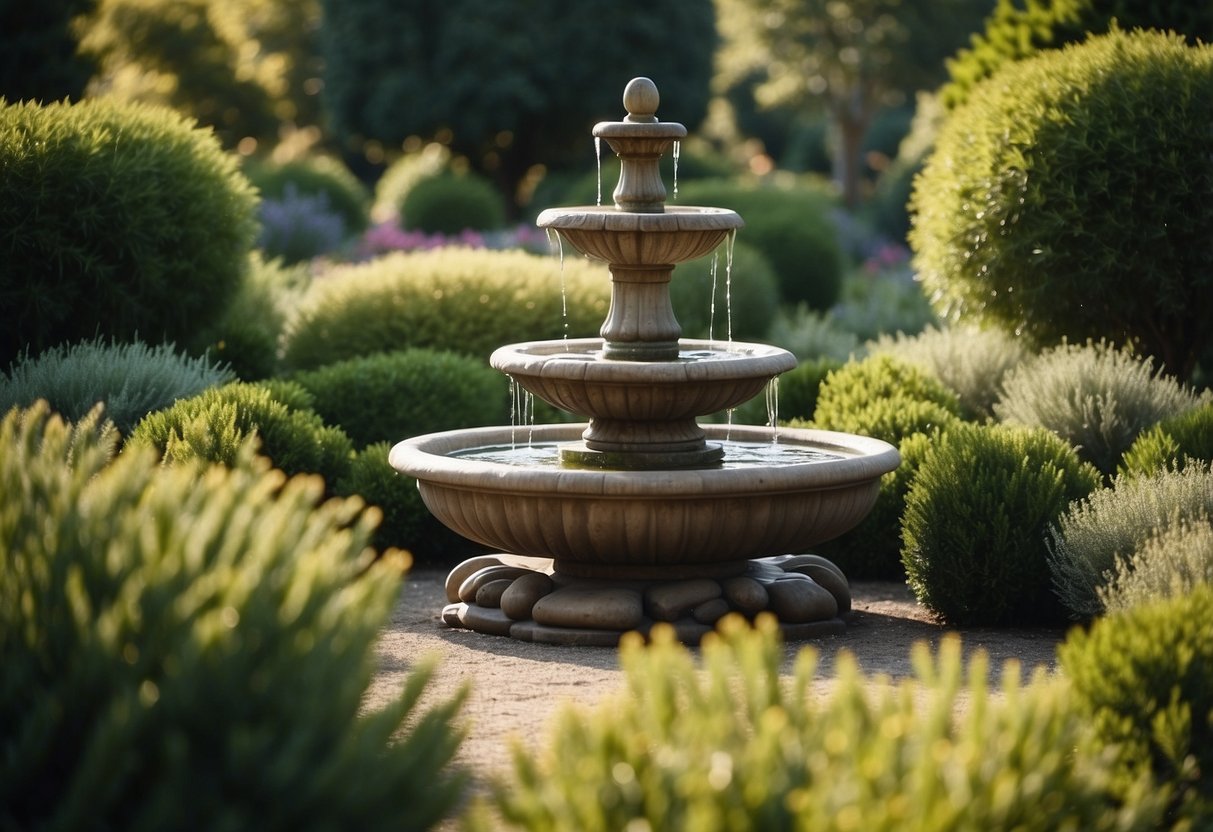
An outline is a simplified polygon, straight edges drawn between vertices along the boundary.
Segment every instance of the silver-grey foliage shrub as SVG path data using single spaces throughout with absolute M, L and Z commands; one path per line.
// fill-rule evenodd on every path
M 1102 489 L 1071 505 L 1048 531 L 1049 563 L 1057 596 L 1076 618 L 1099 616 L 1106 608 L 1099 591 L 1113 580 L 1121 560 L 1130 557 L 1155 534 L 1184 522 L 1213 515 L 1213 465 L 1196 463 L 1181 470 L 1163 470 L 1152 475 L 1130 478 L 1118 477 L 1111 487 Z
M 1098 596 L 1109 612 L 1131 608 L 1148 602 L 1187 593 L 1199 583 L 1213 583 L 1213 525 L 1207 517 L 1172 525 L 1151 536 L 1129 557 L 1118 561 L 1109 583 L 1098 590 Z
M 235 375 L 229 368 L 204 358 L 193 358 L 178 352 L 172 343 L 150 346 L 142 342 L 120 343 L 98 337 L 93 340 L 50 348 L 36 357 L 26 356 L 14 363 L 6 374 L 0 375 L 0 414 L 12 407 L 28 407 L 41 398 L 46 400 L 53 410 L 72 421 L 82 419 L 98 402 L 104 405 L 104 415 L 126 436 L 146 414 L 171 406 L 178 399 L 189 397 L 234 379 Z
M 1140 433 L 1163 419 L 1177 415 L 1199 403 L 1195 392 L 1155 368 L 1152 361 L 1102 341 L 1080 345 L 1065 344 L 1052 348 L 1008 373 L 1003 383 L 1003 393 L 994 405 L 994 412 L 1002 422 L 1045 427 L 1077 447 L 1081 456 L 1109 476 L 1115 471 L 1122 456 Z
M 925 367 L 957 395 L 960 400 L 963 412 L 974 418 L 992 417 L 994 405 L 999 396 L 1001 383 L 1006 374 L 1027 359 L 1029 354 L 1022 341 L 1001 329 L 970 326 L 929 326 L 916 335 L 883 335 L 867 345 L 869 355 L 888 354 L 904 361 Z

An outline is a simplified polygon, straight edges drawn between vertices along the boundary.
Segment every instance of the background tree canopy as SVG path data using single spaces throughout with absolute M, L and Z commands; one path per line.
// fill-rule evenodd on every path
M 571 159 L 591 159 L 590 129 L 596 121 L 623 117 L 621 94 L 627 81 L 640 74 L 655 80 L 664 99 L 658 117 L 697 127 L 707 112 L 717 37 L 713 2 L 704 0 L 653 3 L 648 0 L 617 0 L 588 14 L 586 5 L 559 0 L 418 0 L 403 4 L 395 0 L 324 0 L 325 99 L 334 132 L 350 148 L 370 138 L 395 147 L 412 135 L 443 141 L 511 194 L 533 164 L 559 168 Z

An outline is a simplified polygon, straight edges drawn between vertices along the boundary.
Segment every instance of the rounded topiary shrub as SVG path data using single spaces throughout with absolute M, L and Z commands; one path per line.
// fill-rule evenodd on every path
M 884 354 L 926 368 L 959 398 L 962 413 L 969 419 L 986 419 L 993 416 L 995 403 L 1000 395 L 1002 382 L 1007 373 L 1027 359 L 1029 354 L 1022 341 L 1005 331 L 997 328 L 951 327 L 929 327 L 914 335 L 882 335 L 868 345 L 868 356 Z
M 338 428 L 328 426 L 312 411 L 292 408 L 282 402 L 272 389 L 255 383 L 235 383 L 211 389 L 147 416 L 137 425 L 127 445 L 154 447 L 166 462 L 181 463 L 197 459 L 232 465 L 251 436 L 256 435 L 258 451 L 287 474 L 314 473 L 321 475 L 330 489 L 346 473 L 354 448 L 348 436 Z
M 1152 536 L 1180 524 L 1213 516 L 1213 466 L 1207 463 L 1193 463 L 1180 470 L 1160 470 L 1150 475 L 1116 479 L 1111 487 L 1102 489 L 1069 507 L 1049 530 L 1050 564 L 1058 596 L 1074 617 L 1084 619 L 1102 614 L 1105 606 L 1099 594 L 1116 572 L 1120 561 L 1129 557 Z
M 409 189 L 400 206 L 400 216 L 404 227 L 431 233 L 453 235 L 465 230 L 485 231 L 498 229 L 506 222 L 504 198 L 487 179 L 472 173 L 446 173 L 420 179 Z
M 510 342 L 596 335 L 606 316 L 611 282 L 604 266 L 569 257 L 564 260 L 521 252 L 445 248 L 432 251 L 389 255 L 361 265 L 334 268 L 312 286 L 284 334 L 284 361 L 289 368 L 306 369 L 357 356 L 415 347 L 455 351 L 485 359 L 497 348 Z
M 393 469 L 388 460 L 392 443 L 379 442 L 368 446 L 354 456 L 346 474 L 337 484 L 336 493 L 345 496 L 356 495 L 381 511 L 382 519 L 374 533 L 373 544 L 381 551 L 391 548 L 407 550 L 417 565 L 451 567 L 460 560 L 486 551 L 483 546 L 460 536 L 439 522 L 427 509 L 421 497 L 416 480 Z
M 779 290 L 771 268 L 763 255 L 751 246 L 738 242 L 730 248 L 726 245 L 712 255 L 676 266 L 670 285 L 671 300 L 676 317 L 686 338 L 743 339 L 760 340 L 766 333 L 779 305 Z
M 1107 342 L 1057 346 L 1007 372 L 1002 384 L 1002 392 L 992 409 L 1002 422 L 1046 427 L 1078 448 L 1080 455 L 1108 476 L 1115 472 L 1122 456 L 1141 432 L 1160 421 L 1192 408 L 1198 402 L 1194 392 L 1171 377 L 1153 369 L 1152 362 L 1126 349 L 1114 349 Z
M 509 419 L 509 395 L 507 379 L 480 358 L 423 349 L 415 349 L 349 359 L 297 374 L 292 378 L 314 395 L 314 409 L 327 424 L 339 426 L 359 448 L 377 442 L 397 442 L 412 436 L 443 430 L 498 424 Z
M 237 290 L 255 232 L 256 195 L 212 134 L 170 110 L 98 99 L 74 104 L 0 104 L 0 302 L 7 323 L 0 331 L 0 364 L 9 362 L 27 348 L 36 353 L 53 346 L 99 336 L 185 343 L 196 330 L 219 317 Z
M 1200 405 L 1163 420 L 1140 434 L 1122 457 L 1121 472 L 1128 475 L 1147 475 L 1168 467 L 1183 467 L 1190 461 L 1213 462 L 1213 401 L 1206 401 Z
M 1044 533 L 1072 501 L 1081 499 L 1100 486 L 1099 472 L 1079 459 L 1072 446 L 1045 430 L 1009 426 L 958 424 L 947 430 L 922 459 L 905 499 L 902 558 L 911 587 L 920 602 L 947 623 L 965 626 L 1030 625 L 1059 623 L 1065 615 L 1053 592 Z
M 365 185 L 339 160 L 329 156 L 316 155 L 285 162 L 275 162 L 264 159 L 249 159 L 244 162 L 242 169 L 264 199 L 282 200 L 289 195 L 300 197 L 321 197 L 325 206 L 340 218 L 344 234 L 355 234 L 368 227 L 371 196 Z
M 922 418 L 922 413 L 900 417 L 897 411 L 906 402 L 920 402 L 935 406 L 931 409 L 942 419 L 959 414 L 959 403 L 955 395 L 928 371 L 888 355 L 878 355 L 850 362 L 828 375 L 820 387 L 813 422 L 819 428 L 849 432 L 859 432 L 879 423 L 889 427 L 880 438 L 894 443 L 931 420 Z M 906 429 L 897 429 L 898 423 L 904 424 Z
M 738 240 L 754 247 L 767 259 L 777 278 L 782 301 L 789 303 L 806 302 L 812 309 L 827 310 L 836 302 L 840 294 L 846 262 L 832 218 L 836 205 L 834 199 L 823 188 L 800 185 L 793 187 L 752 187 L 719 180 L 701 180 L 685 183 L 675 204 L 724 208 L 736 211 L 746 224 L 738 233 Z
M 1087 715 L 1104 744 L 1119 748 L 1119 760 L 1129 778 L 1143 768 L 1152 772 L 1162 786 L 1171 790 L 1172 819 L 1184 817 L 1193 825 L 1173 828 L 1207 829 L 1213 821 L 1213 667 L 1213 584 L 1198 585 L 1189 593 L 1118 613 L 1095 623 L 1088 631 L 1076 628 L 1059 650 L 1060 668 L 1070 681 L 1076 707 Z
M 1208 114 L 1213 108 L 1213 46 L 1187 46 L 1181 37 L 1153 32 L 1114 32 L 1062 50 L 1053 50 L 1007 65 L 977 88 L 946 122 L 913 194 L 914 227 L 910 236 L 919 275 L 943 315 L 952 320 L 984 319 L 1043 343 L 1108 338 L 1117 343 L 1135 342 L 1179 378 L 1186 378 L 1213 337 L 1213 270 L 1209 266 L 1208 237 L 1213 221 L 1213 157 L 1208 152 Z
M 399 695 L 385 706 L 369 707 L 365 696 L 379 665 L 375 644 L 399 594 L 400 557 L 370 567 L 367 544 L 375 518 L 358 500 L 324 502 L 316 478 L 286 479 L 246 452 L 231 467 L 159 466 L 150 450 L 128 448 L 111 462 L 113 437 L 99 439 L 89 419 L 73 429 L 42 407 L 8 413 L 0 422 L 0 647 L 0 819 L 13 829 L 248 829 L 429 828 L 451 814 L 461 799 L 461 779 L 450 766 L 458 746 L 459 692 L 419 706 L 432 666 L 411 671 Z
M 234 374 L 227 368 L 203 358 L 192 358 L 179 352 L 170 344 L 150 346 L 141 342 L 121 343 L 96 338 L 76 344 L 54 347 L 35 357 L 24 356 L 0 376 L 0 414 L 14 407 L 28 407 L 40 399 L 48 402 L 52 410 L 72 422 L 83 418 L 99 403 L 103 405 L 103 417 L 113 423 L 123 435 L 129 434 L 137 422 L 149 413 L 171 406 L 177 399 L 186 398 L 233 380 Z

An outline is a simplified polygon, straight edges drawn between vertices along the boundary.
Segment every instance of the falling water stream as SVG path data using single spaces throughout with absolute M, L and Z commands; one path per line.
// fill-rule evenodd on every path
M 600 207 L 602 203 L 602 174 L 601 151 L 601 138 L 596 136 L 594 140 L 597 165 L 597 193 L 596 206 Z
M 673 142 L 672 149 L 673 171 L 673 197 L 676 201 L 678 194 L 678 169 L 680 154 L 681 142 L 677 140 Z

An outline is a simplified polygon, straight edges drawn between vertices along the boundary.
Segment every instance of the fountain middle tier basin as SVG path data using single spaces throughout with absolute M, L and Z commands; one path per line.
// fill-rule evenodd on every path
M 751 426 L 708 426 L 709 437 L 725 445 L 750 443 L 764 448 L 757 462 L 731 463 L 728 454 L 722 467 L 698 470 L 643 471 L 586 470 L 531 463 L 513 464 L 477 456 L 480 449 L 503 449 L 577 441 L 585 425 L 483 428 L 435 433 L 406 440 L 393 447 L 389 461 L 396 470 L 416 478 L 425 504 L 439 520 L 463 536 L 503 552 L 555 559 L 557 570 L 570 575 L 634 578 L 728 575 L 743 570 L 747 559 L 802 550 L 845 533 L 868 513 L 876 500 L 881 476 L 897 467 L 901 458 L 893 445 L 871 438 L 819 430 L 779 429 L 777 445 L 771 428 Z
M 666 205 L 663 212 L 649 213 L 622 211 L 612 206 L 589 206 L 545 209 L 536 220 L 537 227 L 554 229 L 581 253 L 614 265 L 650 268 L 659 264 L 674 265 L 707 255 L 717 248 L 731 232 L 744 226 L 744 222 L 736 212 L 719 208 Z
M 678 358 L 667 362 L 603 360 L 604 339 L 587 338 L 528 342 L 501 347 L 490 356 L 490 364 L 533 394 L 562 410 L 590 417 L 637 421 L 669 421 L 706 415 L 730 409 L 758 395 L 770 379 L 797 366 L 794 355 L 785 350 L 763 344 L 684 339 L 679 342 Z

